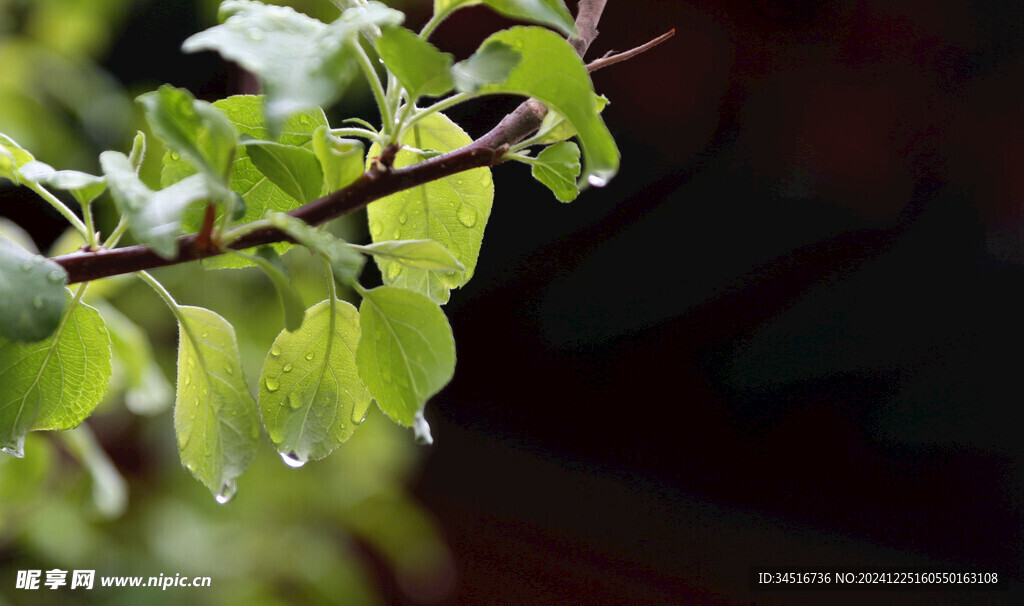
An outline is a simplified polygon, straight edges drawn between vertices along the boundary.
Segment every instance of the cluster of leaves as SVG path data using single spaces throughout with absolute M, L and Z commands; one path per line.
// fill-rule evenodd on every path
M 233 497 L 237 479 L 255 458 L 261 425 L 286 463 L 294 467 L 326 456 L 351 437 L 374 401 L 394 422 L 414 428 L 421 442 L 431 440 L 423 414 L 425 403 L 451 380 L 455 365 L 454 335 L 440 306 L 473 275 L 495 192 L 489 168 L 477 168 L 397 193 L 369 204 L 367 217 L 372 243 L 351 244 L 301 220 L 303 205 L 352 185 L 386 148 L 400 148 L 392 163 L 397 169 L 470 145 L 472 139 L 441 111 L 484 95 L 513 94 L 536 98 L 551 109 L 537 133 L 510 148 L 504 158 L 530 164 L 534 176 L 564 202 L 576 198 L 583 184 L 603 185 L 618 169 L 618 150 L 599 114 L 605 101 L 595 94 L 585 65 L 561 35 L 538 25 L 514 27 L 491 35 L 469 59 L 457 62 L 428 41 L 429 35 L 453 10 L 480 3 L 508 16 L 575 34 L 574 24 L 562 0 L 435 0 L 433 17 L 419 34 L 401 27 L 405 15 L 376 1 L 347 2 L 338 18 L 327 24 L 287 8 L 249 0 L 224 0 L 220 10 L 221 23 L 184 41 L 185 52 L 212 50 L 252 72 L 262 82 L 263 96 L 239 95 L 209 103 L 195 99 L 188 91 L 167 86 L 138 97 L 152 131 L 164 143 L 160 189 L 153 190 L 138 175 L 146 154 L 146 137 L 140 131 L 129 154 L 109 150 L 100 155 L 102 176 L 51 168 L 8 137 L 0 134 L 0 176 L 29 187 L 62 213 L 86 242 L 85 255 L 116 247 L 125 232 L 166 260 L 177 257 L 180 233 L 193 231 L 224 255 L 209 260 L 207 268 L 260 267 L 275 287 L 284 313 L 284 327 L 266 355 L 255 401 L 242 368 L 234 328 L 210 309 L 180 305 L 153 276 L 137 272 L 169 306 L 180 327 L 174 424 L 182 464 L 223 503 Z M 105 392 L 120 338 L 106 328 L 111 316 L 82 301 L 89 282 L 68 289 L 66 272 L 56 263 L 0 237 L 0 449 L 19 457 L 30 431 L 74 428 L 89 416 Z M 279 255 L 298 244 L 322 257 L 327 281 L 327 298 L 307 309 L 293 287 Z M 380 128 L 358 120 L 332 128 L 322 108 L 337 102 L 348 83 L 361 73 L 368 80 L 381 114 Z M 104 239 L 94 228 L 91 204 L 107 191 L 121 214 L 120 224 Z M 279 229 L 289 240 L 245 251 L 232 250 L 232 243 L 259 229 Z M 375 258 L 385 284 L 368 290 L 358 282 L 366 255 Z M 360 294 L 359 309 L 338 297 L 336 281 Z M 82 209 L 80 217 L 47 188 L 68 191 Z M 138 383 L 152 370 L 136 361 Z M 381 78 L 374 54 L 386 68 Z

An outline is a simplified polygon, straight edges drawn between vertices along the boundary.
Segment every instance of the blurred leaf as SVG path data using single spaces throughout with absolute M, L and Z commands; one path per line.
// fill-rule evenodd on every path
M 208 179 L 201 175 L 194 175 L 156 192 L 152 191 L 139 179 L 129 158 L 120 152 L 108 151 L 100 154 L 100 162 L 113 198 L 122 214 L 127 218 L 132 232 L 140 242 L 149 245 L 157 255 L 169 259 L 175 257 L 178 251 L 177 237 L 181 230 L 182 215 L 188 206 L 200 200 L 209 199 Z
M 126 407 L 135 414 L 148 416 L 157 414 L 167 409 L 173 401 L 173 391 L 159 366 L 155 362 L 148 335 L 138 326 L 105 301 L 97 300 L 94 304 L 104 319 L 111 339 L 115 367 L 122 369 L 125 392 L 124 399 Z M 90 290 L 96 287 L 91 285 Z
M 31 502 L 39 494 L 48 474 L 51 470 L 54 453 L 50 441 L 39 435 L 26 435 L 24 446 L 25 458 L 0 457 L 0 527 L 2 527 L 3 510 L 15 505 L 23 505 Z
M 245 147 L 250 159 L 259 171 L 290 196 L 300 203 L 304 204 L 320 197 L 324 190 L 324 177 L 316 154 L 306 148 L 284 145 L 267 141 L 254 141 L 245 142 Z
M 561 202 L 569 202 L 575 199 L 579 193 L 579 188 L 576 181 L 581 169 L 580 160 L 580 151 L 575 143 L 562 141 L 546 148 L 536 157 L 531 170 L 532 176 L 550 189 Z
M 17 171 L 24 165 L 34 160 L 33 155 L 20 146 L 12 139 L 6 135 L 0 133 L 0 178 L 5 178 L 12 181 L 16 184 L 20 184 L 20 177 Z
M 452 272 L 466 272 L 465 266 L 454 257 L 449 250 L 439 243 L 432 240 L 397 240 L 379 242 L 364 246 L 352 245 L 355 250 L 399 263 L 410 268 Z
M 305 309 L 302 299 L 291 283 L 284 266 L 276 252 L 271 247 L 261 247 L 256 254 L 248 257 L 265 272 L 275 288 L 283 311 L 285 329 L 294 332 L 302 325 Z
M 30 342 L 44 340 L 56 330 L 65 307 L 65 285 L 67 281 L 67 273 L 61 266 L 39 255 L 30 253 L 5 237 L 0 236 L 0 338 L 5 337 L 15 341 Z
M 83 208 L 104 192 L 106 188 L 106 182 L 104 178 L 73 170 L 65 170 L 57 171 L 47 164 L 37 161 L 33 161 L 22 166 L 18 171 L 23 179 L 64 190 L 69 191 Z
M 360 307 L 360 321 L 362 333 L 356 355 L 359 374 L 382 410 L 395 421 L 405 426 L 411 426 L 429 399 L 448 383 L 454 374 L 455 360 L 455 347 L 451 329 L 443 312 L 438 305 L 423 295 L 404 289 L 385 286 L 363 292 L 363 300 Z
M 99 513 L 106 519 L 120 518 L 128 504 L 127 484 L 97 440 L 95 436 L 86 423 L 71 430 L 62 433 L 61 435 L 70 452 L 77 458 L 89 474 L 93 484 L 92 493 L 93 501 Z
M 16 343 L 0 337 L 0 384 L 5 387 L 0 399 L 0 449 L 15 456 L 22 456 L 25 437 L 29 431 L 74 428 L 85 419 L 102 399 L 111 375 L 111 355 L 110 340 L 103 321 L 95 309 L 80 302 L 69 305 L 55 332 L 47 339 L 34 343 Z M 70 293 L 66 293 L 67 300 L 71 301 Z
M 276 339 L 264 364 L 259 383 L 259 405 L 264 425 L 276 449 L 291 459 L 295 465 L 324 457 L 349 439 L 365 417 L 372 399 L 355 368 L 355 352 L 360 338 L 359 315 L 355 308 L 346 302 L 335 300 L 332 305 L 325 300 L 306 311 L 306 321 L 297 332 L 282 331 Z
M 504 43 L 495 42 L 480 47 L 476 52 L 467 59 L 455 64 L 452 69 L 452 73 L 456 87 L 463 92 L 477 92 L 483 85 L 500 83 L 506 80 L 521 60 L 520 54 Z
M 454 84 L 450 71 L 453 63 L 453 55 L 442 52 L 410 30 L 398 27 L 384 29 L 377 41 L 377 50 L 388 69 L 394 74 L 409 94 L 407 102 L 413 102 L 422 95 L 437 96 L 444 95 L 452 89 Z
M 313 135 L 312 143 L 314 151 L 320 163 L 329 192 L 337 191 L 346 187 L 363 174 L 364 169 L 365 147 L 361 141 L 350 139 L 343 139 L 330 134 L 328 126 L 320 126 Z
M 371 237 L 374 242 L 405 239 L 434 240 L 449 250 L 466 269 L 464 273 L 441 272 L 433 270 L 408 268 L 397 262 L 378 257 L 376 261 L 386 284 L 419 292 L 442 304 L 448 302 L 450 289 L 461 287 L 472 277 L 479 254 L 484 229 L 490 214 L 495 189 L 488 168 L 478 168 L 441 179 L 385 197 L 370 204 L 367 210 Z M 444 115 L 435 112 L 418 122 L 403 135 L 402 143 L 421 149 L 430 149 L 446 152 L 468 145 L 472 140 L 464 131 Z M 399 169 L 420 161 L 420 155 L 403 149 L 397 155 L 394 166 Z M 369 152 L 370 158 L 380 152 L 375 145 Z
M 224 22 L 188 38 L 182 47 L 185 52 L 215 51 L 256 75 L 260 80 L 266 93 L 265 113 L 272 136 L 279 132 L 288 115 L 334 102 L 358 68 L 352 58 L 351 44 L 358 44 L 358 33 L 372 26 L 399 25 L 405 16 L 376 1 L 345 10 L 340 18 L 328 25 L 287 7 L 271 6 L 245 0 L 227 0 L 221 4 L 220 15 Z
M 181 463 L 223 503 L 235 496 L 235 478 L 242 474 L 255 456 L 259 435 L 259 422 L 255 403 L 250 394 L 243 374 L 234 330 L 228 322 L 212 311 L 198 307 L 180 306 L 178 371 L 174 421 Z
M 525 21 L 549 26 L 557 29 L 567 36 L 577 35 L 574 20 L 562 0 L 434 0 L 434 14 L 440 14 L 447 13 L 465 7 L 481 4 L 485 4 L 495 11 L 508 17 Z
M 336 238 L 329 233 L 318 229 L 297 218 L 281 213 L 269 216 L 271 225 L 284 232 L 301 244 L 313 250 L 326 258 L 331 266 L 335 279 L 344 284 L 351 284 L 355 282 L 361 272 L 365 261 L 361 255 L 350 248 L 343 240 Z
M 602 187 L 616 174 L 619 166 L 619 152 L 615 142 L 599 114 L 592 83 L 585 65 L 568 42 L 553 32 L 541 28 L 520 26 L 499 32 L 489 37 L 480 47 L 484 48 L 496 42 L 507 44 L 522 55 L 522 60 L 504 82 L 482 86 L 480 92 L 487 94 L 511 93 L 536 98 L 553 110 L 564 116 L 577 132 L 584 154 L 583 180 L 593 185 Z

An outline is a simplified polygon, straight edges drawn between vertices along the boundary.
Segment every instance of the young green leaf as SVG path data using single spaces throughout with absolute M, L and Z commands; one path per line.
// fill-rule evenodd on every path
M 576 180 L 581 170 L 580 159 L 580 151 L 575 143 L 562 141 L 546 148 L 539 154 L 532 164 L 532 176 L 550 189 L 561 202 L 570 202 L 578 196 L 579 190 Z
M 320 126 L 313 135 L 312 143 L 314 152 L 319 161 L 329 191 L 337 191 L 344 188 L 356 180 L 363 172 L 364 168 L 365 148 L 362 142 L 357 140 L 340 138 L 331 134 L 327 126 Z
M 614 176 L 619 167 L 619 153 L 614 140 L 599 114 L 591 80 L 584 64 L 571 46 L 554 32 L 536 27 L 514 27 L 492 35 L 483 43 L 482 48 L 497 41 L 507 44 L 522 55 L 522 59 L 504 82 L 482 86 L 480 92 L 487 94 L 510 93 L 536 98 L 563 116 L 577 132 L 584 155 L 583 180 L 594 186 L 602 186 Z
M 372 399 L 356 370 L 355 353 L 360 337 L 359 315 L 355 308 L 346 302 L 325 300 L 306 310 L 306 321 L 297 332 L 282 331 L 275 340 L 261 372 L 258 399 L 263 424 L 275 447 L 293 465 L 323 458 L 350 438 L 367 413 Z
M 18 171 L 23 180 L 34 182 L 68 191 L 73 195 L 83 208 L 106 190 L 106 183 L 104 178 L 73 170 L 65 170 L 57 171 L 47 164 L 37 161 L 25 163 Z
M 466 272 L 465 266 L 454 257 L 449 250 L 439 243 L 432 240 L 398 240 L 379 242 L 365 246 L 357 245 L 350 245 L 355 250 L 399 263 L 410 268 L 432 270 L 446 272 Z
M 555 111 L 549 111 L 545 116 L 536 134 L 530 140 L 536 144 L 547 144 L 554 143 L 568 139 L 577 135 L 577 131 L 562 115 Z M 595 95 L 595 102 L 600 113 L 608 105 L 609 101 L 604 95 Z
M 18 457 L 22 456 L 25 437 L 29 431 L 67 429 L 77 426 L 90 414 L 102 398 L 111 375 L 111 355 L 110 340 L 103 321 L 95 309 L 71 298 L 65 289 L 64 295 L 67 309 L 54 333 L 44 340 L 32 343 L 17 343 L 0 336 L 0 383 L 4 388 L 0 395 L 0 450 Z
M 377 41 L 377 50 L 388 69 L 394 74 L 409 94 L 409 103 L 421 96 L 441 96 L 450 91 L 454 85 L 450 71 L 453 64 L 453 56 L 440 50 L 408 29 L 397 27 L 384 29 Z
M 549 26 L 557 29 L 567 36 L 578 35 L 574 21 L 563 0 L 434 0 L 434 14 L 439 15 L 446 14 L 461 8 L 481 4 L 485 4 L 495 11 L 508 17 L 525 21 Z
M 177 153 L 208 178 L 211 191 L 219 193 L 218 198 L 226 197 L 227 182 L 237 143 L 237 134 L 227 117 L 208 102 L 196 100 L 187 90 L 165 85 L 155 91 L 139 96 L 137 100 L 145 108 L 147 119 L 155 134 L 163 140 L 172 153 Z
M 247 141 L 245 146 L 250 159 L 259 171 L 299 203 L 303 204 L 320 197 L 324 192 L 324 179 L 320 164 L 314 152 L 304 148 L 284 145 L 267 141 Z
M 137 133 L 133 140 L 132 148 L 129 155 L 130 164 L 135 167 L 136 174 L 138 174 L 145 159 L 147 147 L 146 136 L 143 131 L 137 131 Z
M 345 10 L 339 19 L 328 25 L 286 7 L 264 5 L 260 2 L 244 0 L 227 0 L 221 4 L 220 13 L 223 23 L 192 36 L 185 41 L 182 48 L 186 52 L 213 50 L 259 77 L 267 96 L 265 108 L 267 123 L 273 136 L 280 130 L 286 118 L 293 113 L 326 105 L 336 100 L 358 68 L 352 58 L 350 45 L 357 43 L 360 31 L 376 26 L 399 25 L 404 15 L 376 1 Z
M 182 216 L 187 207 L 198 200 L 209 199 L 208 181 L 203 175 L 194 175 L 156 192 L 152 191 L 139 179 L 129 158 L 120 152 L 108 151 L 100 154 L 100 162 L 113 198 L 122 214 L 127 218 L 130 228 L 139 241 L 150 246 L 156 254 L 164 258 L 173 258 L 178 252 L 177 237 L 180 231 Z
M 20 177 L 17 171 L 24 165 L 34 160 L 33 155 L 23 148 L 12 139 L 6 135 L 0 133 L 0 178 L 5 178 L 12 181 L 16 184 L 20 184 Z
M 506 80 L 521 60 L 520 54 L 508 45 L 500 42 L 493 42 L 483 46 L 467 59 L 456 64 L 452 68 L 452 74 L 455 84 L 460 92 L 477 92 L 483 85 L 499 83 Z
M 371 236 L 374 242 L 403 239 L 434 240 L 449 250 L 466 269 L 464 273 L 441 272 L 432 270 L 407 268 L 398 262 L 379 257 L 375 258 L 386 284 L 416 290 L 443 304 L 449 300 L 449 291 L 467 283 L 473 275 L 493 200 L 494 188 L 489 168 L 478 168 L 435 181 L 388 196 L 370 204 L 367 211 Z M 403 135 L 402 143 L 421 149 L 450 151 L 471 143 L 470 137 L 452 121 L 440 113 L 434 113 L 419 121 Z M 422 160 L 418 154 L 405 150 L 398 152 L 394 165 L 401 168 Z M 377 152 L 373 147 L 368 156 L 373 157 Z
M 167 409 L 173 401 L 173 390 L 155 360 L 148 336 L 142 329 L 111 305 L 99 298 L 93 303 L 105 322 L 110 336 L 115 370 L 114 375 L 120 377 L 120 384 L 124 390 L 124 402 L 126 407 L 135 414 L 148 416 L 157 414 Z M 90 288 L 90 295 L 97 284 L 92 284 Z
M 231 170 L 230 184 L 232 191 L 241 193 L 246 206 L 244 214 L 236 220 L 243 223 L 260 219 L 269 211 L 287 211 L 297 207 L 299 203 L 259 171 L 250 159 L 245 146 L 239 146 Z M 270 140 L 270 134 L 263 117 L 263 96 L 237 95 L 213 102 L 214 106 L 226 115 L 240 136 L 247 136 L 259 140 Z M 286 120 L 277 143 L 311 149 L 313 133 L 320 127 L 326 127 L 328 121 L 320 107 L 294 114 Z M 195 169 L 187 162 L 168 153 L 164 155 L 161 183 L 166 187 L 195 173 Z M 208 259 L 204 262 L 207 268 L 237 268 L 251 266 L 250 260 L 234 255 L 222 255 Z M 203 217 L 202 208 L 185 212 L 183 223 L 184 230 L 196 231 L 200 228 Z M 281 255 L 293 245 L 286 243 L 276 243 L 271 246 Z
M 60 322 L 65 306 L 65 285 L 67 281 L 67 273 L 61 266 L 39 255 L 30 253 L 5 237 L 0 237 L 0 336 L 14 341 L 31 342 L 43 340 L 52 334 Z
M 244 472 L 255 456 L 259 435 L 259 421 L 255 403 L 248 390 L 241 365 L 234 329 L 227 321 L 211 310 L 181 305 L 178 309 L 180 326 L 178 366 L 174 422 L 180 457 L 183 465 L 220 500 L 227 501 L 234 493 L 235 479 Z
M 256 255 L 246 255 L 249 259 L 266 273 L 274 286 L 283 310 L 285 330 L 294 332 L 302 325 L 305 307 L 300 295 L 291 283 L 284 266 L 276 252 L 268 246 L 258 248 Z
M 360 323 L 362 332 L 356 355 L 356 363 L 361 377 L 382 410 L 395 421 L 405 426 L 411 426 L 429 398 L 442 389 L 454 375 L 455 357 L 454 339 L 446 317 L 438 305 L 423 295 L 404 289 L 385 286 L 362 292 L 363 300 L 360 306 Z
M 348 246 L 343 240 L 336 238 L 329 233 L 318 229 L 299 219 L 283 213 L 276 213 L 268 217 L 272 226 L 284 232 L 299 243 L 311 249 L 326 258 L 331 265 L 333 274 L 338 281 L 347 284 L 353 284 L 361 272 L 365 261 L 363 257 Z

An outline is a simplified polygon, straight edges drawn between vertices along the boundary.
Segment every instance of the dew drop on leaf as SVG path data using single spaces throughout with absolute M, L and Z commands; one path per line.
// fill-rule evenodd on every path
M 312 361 L 314 359 L 315 355 L 313 352 L 310 352 L 305 355 L 305 359 L 308 361 Z
M 376 237 L 381 235 L 383 231 L 383 227 L 381 223 L 377 221 L 370 222 L 370 231 L 372 235 Z
M 226 366 L 225 365 L 224 370 L 227 374 L 232 375 L 233 373 L 233 368 L 230 366 Z
M 398 218 L 400 224 L 404 225 L 408 222 L 408 218 L 407 214 L 403 213 L 401 213 Z
M 413 427 L 416 443 L 422 445 L 429 445 L 433 443 L 430 428 L 421 411 L 415 414 Z
M 53 283 L 61 283 L 64 279 L 64 274 L 57 270 L 52 270 L 47 276 L 47 280 Z
M 33 306 L 38 309 L 41 309 L 45 303 L 45 298 L 41 295 L 36 295 L 33 300 Z
M 301 396 L 297 392 L 292 392 L 288 398 L 289 404 L 292 409 L 298 409 L 303 406 L 303 401 Z
M 588 178 L 588 183 L 595 187 L 603 187 L 607 185 L 607 180 L 603 178 L 596 175 L 589 175 Z
M 367 416 L 369 408 L 369 400 L 364 403 L 357 403 L 353 408 L 351 416 L 352 422 L 358 425 L 364 422 Z
M 281 350 L 279 346 L 275 344 L 270 351 L 271 356 L 276 357 L 280 356 L 281 352 Z
M 0 447 L 0 451 L 6 454 L 13 456 L 17 458 L 24 458 L 24 453 L 16 448 L 7 446 L 3 447 Z
M 33 266 L 31 262 L 27 261 L 26 261 L 21 264 L 21 269 L 26 272 L 28 272 L 32 270 Z
M 477 224 L 477 213 L 474 208 L 467 204 L 462 204 L 457 211 L 457 216 L 460 223 L 469 229 Z
M 231 501 L 237 493 L 237 483 L 233 480 L 229 480 L 223 484 L 219 492 L 215 497 L 217 503 L 222 505 Z
M 279 389 L 279 385 L 276 379 L 270 378 L 272 377 L 268 377 L 265 381 L 265 385 L 268 391 L 273 392 L 277 391 Z
M 283 462 L 289 467 L 295 469 L 300 468 L 305 465 L 306 462 L 298 458 L 294 453 L 288 454 L 284 453 L 280 453 L 280 456 Z
M 402 267 L 396 263 L 389 264 L 388 273 L 388 280 L 396 280 L 402 271 Z
M 288 363 L 290 364 L 286 364 L 283 368 L 283 372 L 287 373 L 291 371 L 292 369 L 292 364 Z

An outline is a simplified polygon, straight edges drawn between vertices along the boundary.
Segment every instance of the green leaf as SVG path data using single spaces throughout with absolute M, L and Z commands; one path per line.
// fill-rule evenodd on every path
M 500 42 L 494 42 L 482 46 L 469 58 L 454 65 L 452 69 L 452 75 L 457 88 L 462 92 L 477 92 L 483 85 L 504 82 L 519 63 L 521 59 L 520 54 L 508 45 Z
M 232 166 L 230 184 L 232 190 L 241 194 L 246 205 L 245 213 L 235 221 L 245 223 L 261 219 L 269 211 L 284 212 L 297 207 L 299 203 L 259 171 L 249 157 L 245 146 L 239 146 Z M 259 140 L 271 139 L 262 111 L 263 96 L 239 95 L 216 101 L 213 105 L 227 116 L 240 136 L 246 136 Z M 286 145 L 312 148 L 312 135 L 319 127 L 327 125 L 327 120 L 321 108 L 315 108 L 309 111 L 294 114 L 285 121 L 282 131 L 276 142 Z M 195 169 L 180 157 L 176 159 L 168 153 L 164 155 L 161 182 L 165 187 L 195 173 Z M 204 260 L 204 266 L 208 268 L 238 268 L 253 265 L 248 259 L 233 255 L 222 255 Z M 202 208 L 186 212 L 182 227 L 189 231 L 197 231 L 202 223 Z M 276 243 L 271 246 L 281 255 L 293 245 L 289 243 Z
M 584 64 L 571 46 L 554 32 L 536 27 L 515 27 L 494 34 L 483 43 L 482 48 L 496 41 L 505 43 L 522 55 L 522 60 L 503 83 L 482 86 L 479 92 L 487 94 L 511 93 L 536 98 L 565 118 L 577 132 L 584 155 L 583 181 L 595 186 L 603 186 L 616 174 L 619 164 L 619 153 L 614 140 L 599 114 L 591 80 Z
M 157 414 L 167 409 L 173 401 L 173 390 L 154 358 L 148 335 L 142 329 L 111 305 L 100 299 L 93 303 L 105 321 L 111 340 L 115 372 L 115 376 L 120 376 L 120 382 L 124 389 L 124 404 L 134 414 L 149 416 Z M 90 286 L 90 291 L 95 288 L 95 284 Z
M 508 17 L 525 21 L 549 26 L 557 29 L 567 36 L 578 35 L 574 21 L 563 0 L 434 0 L 434 12 L 439 15 L 472 5 L 485 4 L 495 11 Z
M 579 190 L 576 180 L 581 170 L 580 159 L 580 150 L 575 143 L 562 141 L 546 148 L 537 156 L 532 165 L 532 176 L 550 189 L 561 202 L 570 202 L 578 196 Z
M 454 257 L 449 250 L 439 243 L 432 240 L 398 240 L 378 242 L 367 246 L 351 245 L 355 250 L 399 263 L 410 268 L 452 272 L 466 272 L 465 266 Z
M 30 342 L 43 340 L 52 334 L 58 325 L 65 307 L 64 287 L 67 281 L 67 273 L 61 266 L 39 255 L 30 253 L 5 237 L 0 237 L 0 336 L 16 341 Z
M 422 411 L 428 399 L 442 389 L 453 378 L 455 363 L 455 347 L 452 332 L 446 317 L 438 305 L 423 295 L 404 289 L 384 286 L 363 292 L 363 300 L 360 307 L 360 322 L 362 333 L 356 355 L 359 374 L 382 410 L 395 421 L 405 426 L 411 426 Z
M 113 198 L 122 214 L 127 217 L 130 228 L 139 241 L 150 246 L 157 255 L 169 259 L 175 257 L 178 251 L 177 237 L 180 232 L 182 216 L 186 208 L 196 201 L 209 198 L 207 179 L 201 175 L 194 175 L 156 192 L 152 191 L 139 179 L 129 158 L 120 152 L 108 151 L 100 154 L 100 162 Z
M 182 464 L 222 502 L 234 495 L 235 479 L 244 472 L 255 456 L 259 435 L 259 421 L 255 403 L 248 390 L 241 365 L 234 329 L 227 321 L 211 310 L 181 305 L 178 309 L 180 326 L 178 366 L 174 422 Z
M 25 437 L 28 431 L 66 429 L 76 427 L 90 414 L 102 398 L 111 375 L 111 355 L 110 340 L 103 321 L 95 309 L 72 299 L 65 289 L 65 304 L 68 308 L 55 332 L 44 340 L 33 343 L 17 343 L 0 336 L 0 385 L 4 386 L 0 398 L 0 450 L 18 457 L 22 456 Z
M 129 159 L 132 166 L 134 166 L 137 174 L 138 174 L 145 159 L 147 147 L 146 136 L 143 131 L 137 131 L 137 133 L 133 140 L 132 148 L 129 155 Z
M 283 310 L 285 330 L 294 332 L 302 325 L 305 307 L 301 297 L 289 279 L 286 269 L 277 254 L 272 248 L 265 246 L 258 249 L 256 254 L 248 257 L 266 273 L 274 286 Z
M 422 95 L 441 96 L 450 91 L 454 85 L 450 71 L 453 64 L 453 56 L 440 50 L 408 29 L 397 27 L 384 29 L 377 41 L 377 50 L 388 69 L 395 75 L 409 94 L 409 102 L 413 102 Z
M 331 134 L 327 126 L 320 126 L 313 135 L 312 143 L 314 152 L 318 158 L 329 191 L 337 191 L 343 189 L 361 176 L 364 170 L 365 147 L 361 141 L 350 139 L 339 138 Z
M 259 171 L 301 205 L 320 197 L 324 190 L 324 179 L 320 164 L 314 152 L 308 149 L 266 141 L 253 140 L 245 143 L 245 147 L 250 159 Z
M 575 128 L 560 113 L 553 111 L 549 111 L 546 115 L 541 124 L 536 135 L 532 138 L 534 143 L 541 144 L 545 144 L 554 143 L 568 139 L 577 135 Z M 609 101 L 604 95 L 595 95 L 595 100 L 599 113 L 608 105 Z
M 34 182 L 68 191 L 72 194 L 83 208 L 106 190 L 106 182 L 104 178 L 73 170 L 65 170 L 57 171 L 49 165 L 38 161 L 32 161 L 22 166 L 18 171 L 23 180 Z
M 20 184 L 20 177 L 17 171 L 24 165 L 34 160 L 33 155 L 23 148 L 12 139 L 6 135 L 0 133 L 0 178 L 5 178 L 12 181 L 16 184 Z
M 376 261 L 386 284 L 414 290 L 427 295 L 438 303 L 447 303 L 450 289 L 464 286 L 473 275 L 493 200 L 494 188 L 489 168 L 478 168 L 438 180 L 388 196 L 370 204 L 367 211 L 371 236 L 374 242 L 405 239 L 434 240 L 449 250 L 466 269 L 464 273 L 439 272 L 432 270 L 408 268 L 397 262 L 378 257 Z M 421 149 L 449 151 L 468 145 L 471 141 L 470 137 L 452 121 L 440 113 L 434 113 L 419 121 L 403 135 L 402 143 Z M 420 156 L 407 150 L 398 152 L 394 166 L 400 168 L 421 161 Z M 376 147 L 369 152 L 370 158 L 377 154 Z
M 372 399 L 356 369 L 355 354 L 360 338 L 359 314 L 353 306 L 337 299 L 333 304 L 326 300 L 308 308 L 303 327 L 296 332 L 282 331 L 275 340 L 261 372 L 258 399 L 263 424 L 276 449 L 288 457 L 285 461 L 294 466 L 310 460 L 321 459 L 348 440 L 365 417 Z
M 221 4 L 221 16 L 225 23 L 196 34 L 186 40 L 182 47 L 185 52 L 213 50 L 259 77 L 267 96 L 265 110 L 271 133 L 276 133 L 290 114 L 328 104 L 336 100 L 357 70 L 350 45 L 358 43 L 358 33 L 375 26 L 399 25 L 405 17 L 400 13 L 376 1 L 345 10 L 339 19 L 328 25 L 288 8 L 244 0 L 227 0 Z
M 282 231 L 301 244 L 324 256 L 331 265 L 333 274 L 338 281 L 347 284 L 353 284 L 361 272 L 365 261 L 362 256 L 350 248 L 346 242 L 333 236 L 329 233 L 318 229 L 297 218 L 281 213 L 277 213 L 268 217 L 272 226 Z
M 228 118 L 210 103 L 196 100 L 188 90 L 163 85 L 156 91 L 139 96 L 136 100 L 145 108 L 147 119 L 155 134 L 163 140 L 172 153 L 177 153 L 200 172 L 207 175 L 211 192 L 219 192 L 218 198 L 223 199 L 226 195 L 226 186 L 237 143 L 237 135 Z

